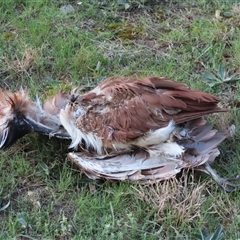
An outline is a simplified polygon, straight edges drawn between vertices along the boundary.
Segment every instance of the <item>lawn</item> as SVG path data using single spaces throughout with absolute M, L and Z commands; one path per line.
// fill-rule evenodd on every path
M 105 76 L 119 75 L 124 76 L 165 76 L 185 83 L 194 89 L 200 89 L 220 97 L 223 106 L 229 109 L 228 113 L 215 114 L 207 119 L 223 132 L 234 123 L 237 132 L 220 146 L 221 155 L 216 160 L 213 166 L 223 177 L 236 177 L 240 172 L 239 156 L 240 152 L 239 108 L 240 70 L 240 3 L 236 0 L 201 0 L 197 1 L 187 0 L 128 0 L 91 0 L 75 1 L 53 0 L 2 0 L 0 6 L 0 88 L 15 90 L 21 87 L 29 89 L 32 99 L 37 95 L 43 100 L 60 89 L 69 90 L 75 86 L 81 86 L 86 91 L 97 85 Z M 137 184 L 89 180 L 72 164 L 66 158 L 69 142 L 49 138 L 33 134 L 25 137 L 11 148 L 0 153 L 0 239 L 69 239 L 80 240 L 88 239 L 208 239 L 203 234 L 212 233 L 221 226 L 225 239 L 235 240 L 240 238 L 240 193 L 237 191 L 227 194 L 206 174 L 194 171 L 185 171 L 176 178 L 156 185 L 144 186 Z

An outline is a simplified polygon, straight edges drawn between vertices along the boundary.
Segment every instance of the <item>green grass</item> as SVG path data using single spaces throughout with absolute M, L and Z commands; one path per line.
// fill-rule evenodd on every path
M 128 6 L 122 1 L 108 1 L 84 0 L 81 5 L 77 5 L 77 1 L 54 1 L 46 0 L 24 1 L 2 0 L 0 7 L 0 87 L 14 90 L 22 86 L 29 89 L 33 97 L 37 94 L 43 99 L 48 95 L 57 92 L 59 88 L 69 89 L 77 84 L 88 89 L 96 85 L 102 77 L 111 75 L 136 76 L 165 76 L 188 84 L 190 87 L 206 91 L 220 97 L 224 105 L 230 108 L 230 114 L 219 114 L 208 119 L 222 130 L 234 123 L 237 129 L 236 136 L 227 140 L 220 146 L 221 156 L 215 161 L 214 166 L 222 176 L 234 177 L 240 173 L 239 156 L 239 145 L 240 133 L 238 125 L 239 113 L 239 97 L 240 82 L 223 83 L 210 88 L 208 82 L 202 80 L 205 70 L 216 75 L 220 65 L 224 65 L 228 76 L 239 76 L 240 45 L 239 41 L 240 35 L 239 20 L 240 6 L 237 1 L 214 0 L 188 1 L 175 0 L 169 1 L 138 1 L 130 0 Z M 195 234 L 202 230 L 212 233 L 222 224 L 225 238 L 234 240 L 240 237 L 240 197 L 238 192 L 227 194 L 207 175 L 200 173 L 184 173 L 183 182 L 167 181 L 157 186 L 142 187 L 136 184 L 93 181 L 88 179 L 66 160 L 68 141 L 49 140 L 45 137 L 33 135 L 24 138 L 12 148 L 1 153 L 0 160 L 0 239 L 162 239 L 194 239 Z M 76 10 L 66 15 L 62 14 L 60 8 L 70 3 Z M 220 10 L 221 20 L 215 17 L 216 10 Z

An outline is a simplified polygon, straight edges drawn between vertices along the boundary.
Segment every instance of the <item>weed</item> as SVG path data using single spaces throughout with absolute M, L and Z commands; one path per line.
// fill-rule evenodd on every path
M 203 82 L 204 81 L 209 82 L 208 86 L 212 87 L 226 83 L 233 83 L 240 80 L 240 77 L 236 77 L 232 76 L 227 77 L 227 74 L 225 66 L 222 64 L 220 64 L 217 74 L 217 76 L 216 76 L 210 72 L 209 71 L 205 71 L 202 77 Z
M 200 231 L 200 232 L 197 236 L 196 234 L 196 239 L 199 240 L 211 240 L 209 239 L 216 240 L 220 240 L 224 238 L 224 235 L 222 226 L 219 226 L 214 233 L 210 234 L 204 233 L 206 232 Z

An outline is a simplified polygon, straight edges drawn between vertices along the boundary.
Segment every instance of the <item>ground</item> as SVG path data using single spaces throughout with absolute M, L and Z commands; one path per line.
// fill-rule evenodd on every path
M 240 38 L 240 3 L 236 0 L 163 1 L 129 0 L 108 1 L 86 0 L 82 1 L 46 0 L 24 1 L 2 0 L 0 10 L 0 86 L 5 89 L 15 90 L 21 87 L 28 88 L 33 99 L 37 94 L 43 101 L 48 96 L 55 93 L 61 88 L 67 90 L 74 86 L 82 86 L 84 91 L 92 88 L 106 76 L 114 75 L 129 76 L 165 76 L 185 83 L 194 89 L 200 89 L 222 98 L 222 106 L 229 108 L 229 113 L 213 115 L 207 118 L 219 129 L 225 132 L 232 123 L 236 126 L 236 133 L 232 138 L 228 138 L 220 147 L 221 154 L 213 166 L 224 177 L 236 177 L 240 172 L 239 156 L 240 150 L 239 142 L 240 133 L 238 125 L 239 114 Z M 44 136 L 28 135 L 12 148 L 1 152 L 0 159 L 1 172 L 0 177 L 0 239 L 198 239 L 205 239 L 198 234 L 205 232 L 212 233 L 221 225 L 226 238 L 234 240 L 240 238 L 240 195 L 238 191 L 227 194 L 208 176 L 203 173 L 187 171 L 177 178 L 154 186 L 141 186 L 136 184 L 88 180 L 66 158 L 69 142 L 50 139 Z

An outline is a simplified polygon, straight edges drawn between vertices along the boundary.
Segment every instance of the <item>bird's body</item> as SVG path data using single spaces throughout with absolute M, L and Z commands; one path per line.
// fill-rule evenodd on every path
M 91 91 L 82 95 L 73 103 L 68 104 L 60 113 L 60 121 L 71 137 L 72 141 L 71 147 L 76 149 L 83 139 L 87 146 L 92 148 L 100 155 L 104 154 L 109 150 L 115 150 L 130 149 L 134 147 L 144 148 L 153 145 L 166 142 L 174 131 L 179 128 L 179 124 L 198 118 L 211 113 L 225 111 L 217 106 L 219 99 L 209 94 L 194 90 L 189 89 L 186 85 L 164 78 L 147 78 L 138 79 L 130 78 L 108 78 Z
M 219 154 L 218 145 L 227 137 L 215 130 L 203 119 L 204 115 L 227 111 L 217 106 L 220 100 L 215 96 L 196 90 L 192 90 L 182 83 L 176 82 L 166 78 L 155 77 L 143 78 L 126 78 L 118 77 L 106 79 L 91 91 L 83 94 L 76 94 L 75 90 L 70 94 L 66 94 L 61 91 L 54 96 L 46 100 L 42 108 L 38 101 L 34 102 L 29 100 L 26 93 L 21 91 L 14 94 L 1 92 L 0 97 L 0 149 L 11 146 L 16 140 L 26 134 L 34 131 L 61 138 L 69 138 L 73 141 L 70 146 L 75 151 L 68 154 L 69 159 L 73 161 L 91 178 L 101 178 L 123 180 L 131 180 L 143 182 L 158 181 L 172 177 L 183 168 L 200 168 L 209 173 L 221 185 L 228 183 L 216 175 L 209 165 Z M 84 146 L 85 151 L 81 151 Z

